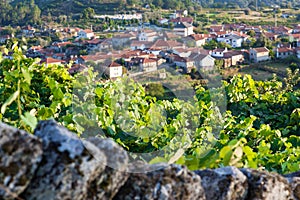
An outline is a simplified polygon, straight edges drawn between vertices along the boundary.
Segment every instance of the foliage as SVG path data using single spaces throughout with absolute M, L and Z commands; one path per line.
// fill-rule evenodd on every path
M 195 87 L 195 97 L 189 100 L 159 100 L 147 95 L 145 88 L 127 77 L 105 82 L 97 80 L 97 75 L 90 68 L 72 77 L 64 66 L 56 65 L 45 66 L 40 64 L 35 60 L 27 58 L 20 53 L 20 49 L 15 44 L 13 48 L 13 60 L 0 58 L 0 88 L 1 120 L 28 131 L 32 132 L 38 120 L 53 118 L 82 137 L 95 136 L 112 138 L 129 152 L 134 153 L 140 153 L 163 152 L 153 160 L 142 157 L 150 163 L 162 161 L 187 165 L 191 169 L 213 168 L 229 165 L 240 167 L 263 168 L 281 173 L 293 172 L 299 170 L 300 162 L 300 92 L 296 85 L 299 81 L 299 70 L 289 72 L 283 83 L 275 79 L 268 81 L 254 81 L 250 75 L 233 77 L 229 82 L 222 82 L 223 87 L 213 88 Z M 222 109 L 221 103 L 227 109 Z
M 26 1 L 21 1 L 17 3 L 13 4 L 11 4 L 7 1 L 0 1 L 0 25 L 21 25 L 36 24 L 40 22 L 40 18 L 41 12 L 40 8 L 35 4 L 34 0 L 24 0 Z
M 164 89 L 162 84 L 160 83 L 149 83 L 146 87 L 146 94 L 150 96 L 155 97 L 158 99 L 162 99 L 164 95 L 165 90 Z

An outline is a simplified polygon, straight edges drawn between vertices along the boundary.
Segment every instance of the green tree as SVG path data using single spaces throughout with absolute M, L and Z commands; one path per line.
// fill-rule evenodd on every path
M 251 37 L 254 37 L 256 34 L 254 30 L 251 30 L 246 33 Z
M 165 91 L 162 84 L 160 83 L 151 83 L 147 85 L 146 88 L 146 94 L 152 96 L 152 97 L 156 97 L 158 99 L 162 99 L 164 97 L 164 93 Z
M 95 12 L 93 8 L 87 7 L 89 8 L 84 9 L 82 13 L 82 18 L 85 19 L 90 19 L 94 18 Z

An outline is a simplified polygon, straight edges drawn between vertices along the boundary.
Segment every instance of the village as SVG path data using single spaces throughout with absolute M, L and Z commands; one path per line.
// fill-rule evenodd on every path
M 164 18 L 157 21 L 162 24 L 173 23 L 173 28 L 161 28 L 145 24 L 126 30 L 114 32 L 111 37 L 104 38 L 98 37 L 92 26 L 88 29 L 84 29 L 67 27 L 47 29 L 40 30 L 30 26 L 22 27 L 21 33 L 15 36 L 10 34 L 0 36 L 0 43 L 4 44 L 8 40 L 15 37 L 20 38 L 34 38 L 43 35 L 59 34 L 64 39 L 54 41 L 50 44 L 45 46 L 41 45 L 29 47 L 26 53 L 26 57 L 38 58 L 47 66 L 51 64 L 63 64 L 69 67 L 69 73 L 74 74 L 84 69 L 88 66 L 92 66 L 103 74 L 103 77 L 113 79 L 122 76 L 126 74 L 130 76 L 156 71 L 161 68 L 168 67 L 172 67 L 182 73 L 191 73 L 191 71 L 206 71 L 224 69 L 246 64 L 273 61 L 279 59 L 284 59 L 290 56 L 294 56 L 300 59 L 300 24 L 295 24 L 294 28 L 290 28 L 283 26 L 253 26 L 245 24 L 213 24 L 203 33 L 195 33 L 194 21 L 193 17 L 189 16 L 187 10 L 177 11 L 171 15 L 169 19 Z M 253 46 L 253 40 L 261 44 Z M 120 15 L 119 18 L 125 18 Z

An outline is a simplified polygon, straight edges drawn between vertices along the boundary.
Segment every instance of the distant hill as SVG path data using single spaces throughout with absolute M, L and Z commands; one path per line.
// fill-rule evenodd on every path
M 119 0 L 35 0 L 35 4 L 41 9 L 42 13 L 42 14 L 46 14 L 51 13 L 52 16 L 55 16 L 61 14 L 69 15 L 73 14 L 77 14 L 81 13 L 84 9 L 90 7 L 94 9 L 97 13 L 99 13 L 107 11 L 113 11 L 117 9 L 121 8 L 123 2 L 125 1 Z M 16 4 L 23 1 L 25 0 L 15 0 L 11 2 L 13 3 L 11 4 Z
M 191 10 L 197 7 L 212 8 L 231 8 L 244 9 L 249 8 L 253 10 L 256 9 L 256 4 L 259 7 L 277 5 L 283 8 L 289 7 L 292 8 L 298 5 L 300 9 L 300 0 L 180 0 L 182 1 L 174 0 L 4 0 L 0 1 L 0 25 L 25 25 L 29 23 L 38 23 L 41 19 L 41 15 L 50 15 L 56 17 L 63 15 L 72 16 L 82 14 L 85 8 L 93 8 L 96 14 L 113 13 L 117 13 L 127 11 L 130 9 L 138 9 L 148 4 L 152 7 L 175 10 L 176 9 L 186 9 Z
M 112 13 L 117 12 L 123 11 L 127 8 L 135 6 L 138 7 L 144 6 L 148 4 L 155 7 L 166 9 L 187 9 L 193 7 L 196 5 L 201 6 L 207 8 L 247 8 L 256 9 L 256 2 L 259 7 L 274 5 L 278 5 L 282 7 L 294 7 L 298 4 L 300 4 L 299 0 L 13 0 L 11 1 L 0 1 L 0 4 L 11 4 L 12 6 L 19 7 L 16 5 L 23 5 L 25 1 L 28 4 L 36 4 L 39 8 L 41 10 L 41 14 L 44 15 L 51 14 L 52 16 L 65 15 L 74 15 L 82 13 L 84 9 L 89 7 L 94 9 L 97 14 L 112 12 Z M 0 17 L 2 12 L 6 12 L 5 9 L 0 9 Z

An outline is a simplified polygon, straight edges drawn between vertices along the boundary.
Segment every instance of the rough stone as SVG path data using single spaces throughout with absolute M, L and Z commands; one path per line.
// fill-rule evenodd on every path
M 213 200 L 242 200 L 246 198 L 248 190 L 248 184 L 246 176 L 238 169 L 234 167 L 226 167 L 213 170 L 209 169 L 207 170 L 195 171 L 195 173 L 201 176 L 201 182 L 203 187 L 205 191 L 206 199 Z
M 42 144 L 40 140 L 32 135 L 9 126 L 2 123 L 0 123 L 0 199 L 11 199 L 17 196 L 24 191 L 30 182 L 36 169 L 41 160 L 42 156 Z
M 172 164 L 173 165 L 161 164 L 158 164 L 150 166 L 143 166 L 146 168 L 152 168 L 157 170 L 153 171 L 146 169 L 147 173 L 140 173 L 130 174 L 130 176 L 123 187 L 118 192 L 114 199 L 119 200 L 143 199 L 152 200 L 159 200 L 174 199 L 182 200 L 180 199 L 189 200 L 205 200 L 205 196 L 204 191 L 201 185 L 201 177 L 190 171 L 186 167 Z
M 94 145 L 88 141 L 80 140 L 77 136 L 61 126 L 57 125 L 55 121 L 50 120 L 48 121 L 41 121 L 38 125 L 34 133 L 37 136 L 42 139 L 44 152 L 42 160 L 38 169 L 30 184 L 21 197 L 28 200 L 35 199 L 51 200 L 58 199 L 87 199 L 89 189 L 96 178 L 101 177 L 106 165 L 106 159 L 104 154 Z M 99 181 L 101 184 L 101 178 Z
M 300 200 L 300 171 L 286 175 L 285 176 L 286 178 L 290 184 L 290 186 L 293 192 L 293 195 L 296 200 Z
M 129 174 L 125 173 L 127 169 L 128 165 L 128 157 L 126 151 L 124 150 L 117 144 L 111 139 L 89 138 L 88 137 L 88 141 L 92 143 L 102 151 L 105 155 L 107 159 L 107 165 L 103 174 L 101 174 L 101 177 L 96 178 L 89 190 L 88 195 L 88 199 L 96 198 L 97 199 L 112 199 L 120 188 L 127 180 Z M 101 184 L 96 180 L 102 179 Z
M 278 174 L 268 172 L 264 171 L 260 171 L 252 169 L 241 169 L 241 170 L 247 178 L 249 186 L 247 199 L 252 200 L 292 200 L 293 196 L 292 191 L 288 182 L 284 177 Z

